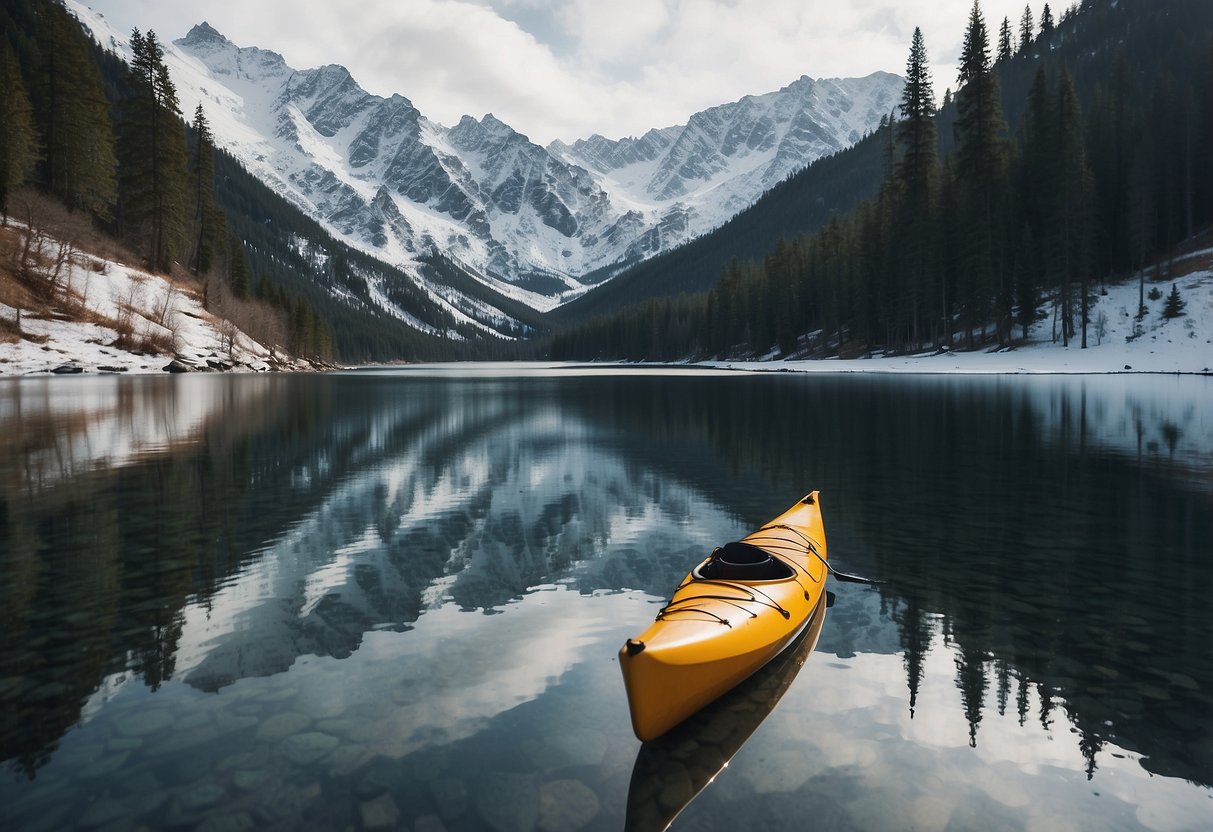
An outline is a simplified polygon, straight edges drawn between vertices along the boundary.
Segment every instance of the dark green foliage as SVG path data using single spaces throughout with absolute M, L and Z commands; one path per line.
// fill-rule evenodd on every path
M 37 140 L 33 126 L 33 113 L 22 79 L 19 67 L 6 38 L 0 35 L 0 216 L 7 223 L 9 192 L 23 184 L 31 172 L 37 159 Z
M 1175 283 L 1173 283 L 1169 294 L 1162 310 L 1162 316 L 1167 319 L 1173 319 L 1184 314 L 1183 310 L 1186 306 L 1186 302 L 1182 300 Z
M 189 259 L 191 272 L 197 274 L 209 272 L 213 264 L 214 256 L 224 237 L 223 218 L 216 208 L 214 200 L 214 141 L 201 102 L 196 109 L 190 131 L 192 142 L 192 152 L 190 182 L 192 209 L 191 234 L 192 253 Z
M 1051 202 L 1050 220 L 1054 235 L 1050 258 L 1058 271 L 1063 344 L 1074 334 L 1075 282 L 1081 287 L 1081 295 L 1077 302 L 1081 317 L 1082 347 L 1086 348 L 1091 216 L 1090 207 L 1091 176 L 1085 153 L 1080 107 L 1069 72 L 1062 71 L 1054 109 L 1056 116 L 1055 148 L 1052 158 L 1055 178 Z
M 132 61 L 127 77 L 122 109 L 119 149 L 120 173 L 120 226 L 124 237 L 138 250 L 145 252 L 149 268 L 167 271 L 175 259 L 187 259 L 187 207 L 189 200 L 185 137 L 176 91 L 163 60 L 163 53 L 153 30 L 144 35 L 135 29 L 131 38 Z
M 651 298 L 706 291 L 716 282 L 725 266 L 732 258 L 761 259 L 780 240 L 818 229 L 834 215 L 848 211 L 879 190 L 883 174 L 881 162 L 888 135 L 871 134 L 847 150 L 818 160 L 778 185 L 718 230 L 629 268 L 615 278 L 550 314 L 552 322 L 564 325 L 587 320 Z
M 880 307 L 899 310 L 888 340 L 894 343 L 920 342 L 930 316 L 928 310 L 932 299 L 937 293 L 932 279 L 936 277 L 934 216 L 937 209 L 938 160 L 934 97 L 925 47 L 920 29 L 915 28 L 907 66 L 906 83 L 901 106 L 903 120 L 897 125 L 902 154 L 896 170 L 896 196 L 899 203 L 894 209 L 895 216 L 880 219 L 895 219 L 893 236 L 900 254 L 894 267 L 897 284 L 886 292 Z
M 156 49 L 136 37 L 142 73 L 90 41 L 76 21 L 54 2 L 24 0 L 0 0 L 0 39 L 8 39 L 29 84 L 40 133 L 53 126 L 56 150 L 36 167 L 36 179 L 70 204 L 99 212 L 114 200 L 114 161 L 108 108 L 111 104 L 123 122 L 123 205 L 113 227 L 157 260 L 161 269 L 177 258 L 199 273 L 206 272 L 209 238 L 211 263 L 230 279 L 226 225 L 241 243 L 244 276 L 235 280 L 284 312 L 288 337 L 312 355 L 352 362 L 406 358 L 424 360 L 520 356 L 519 345 L 485 336 L 483 330 L 456 320 L 402 271 L 341 243 L 221 152 L 206 152 L 205 115 L 194 111 L 189 167 L 186 162 L 186 126 L 181 120 L 171 82 Z M 519 336 L 543 330 L 542 316 L 485 287 L 436 255 L 424 267 L 430 280 L 462 280 L 472 295 L 520 319 Z M 366 281 L 373 279 L 392 298 L 439 335 L 418 332 L 373 304 Z M 82 162 L 109 154 L 109 166 L 87 167 Z M 98 105 L 92 108 L 57 109 L 65 100 Z M 215 215 L 207 213 L 208 178 L 213 184 Z M 162 165 L 148 166 L 153 140 Z M 80 136 L 87 136 L 86 151 L 69 150 Z M 64 43 L 45 56 L 53 35 Z M 108 202 L 102 175 L 109 172 Z M 70 65 L 78 68 L 69 78 L 64 69 Z M 99 112 L 104 121 L 88 121 Z
M 948 152 L 931 176 L 916 175 L 914 114 L 917 40 L 912 48 L 901 121 L 868 139 L 865 159 L 888 172 L 884 183 L 849 213 L 837 214 L 807 235 L 784 234 L 759 257 L 724 262 L 716 286 L 705 294 L 641 305 L 560 334 L 551 342 L 553 358 L 621 358 L 793 355 L 856 355 L 947 346 L 958 330 L 974 348 L 1022 336 L 1047 313 L 1059 340 L 1085 335 L 1093 276 L 1139 274 L 1144 305 L 1144 273 L 1188 234 L 1213 220 L 1213 23 L 1204 0 L 1173 0 L 1167 3 L 1089 3 L 1040 39 L 1040 55 L 1022 41 L 1019 56 L 997 69 L 1002 91 L 989 66 L 978 6 L 971 15 L 960 92 L 929 121 L 939 132 L 939 145 Z M 728 241 L 746 245 L 729 224 L 698 244 L 723 249 Z M 916 282 L 913 264 L 920 254 L 928 264 Z M 662 327 L 676 321 L 677 337 L 661 338 Z M 1000 106 L 1017 129 L 1008 137 Z
M 91 55 L 91 42 L 63 7 L 49 1 L 32 5 L 33 42 L 29 49 L 34 72 L 27 75 L 39 135 L 43 144 L 43 158 L 39 168 L 39 178 L 42 184 L 70 207 L 83 209 L 100 218 L 107 218 L 115 199 L 115 161 L 109 105 L 97 66 Z
M 1000 29 L 998 47 L 997 62 L 1004 63 L 1010 60 L 1013 54 L 1012 38 L 1009 18 L 1004 17 Z
M 1047 41 L 1054 31 L 1054 23 L 1053 16 L 1048 3 L 1045 3 L 1041 13 L 1040 28 L 1040 39 Z
M 973 347 L 975 328 L 986 321 L 991 311 L 990 302 L 1005 277 L 1001 268 L 1000 227 L 1004 221 L 1005 131 L 998 81 L 991 69 L 987 31 L 978 0 L 974 0 L 960 61 L 959 87 L 956 96 L 956 166 L 962 222 L 961 267 L 967 275 L 958 298 L 968 346 Z M 1007 327 L 1002 321 L 1000 336 Z
M 1033 42 L 1034 22 L 1032 11 L 1030 5 L 1025 5 L 1024 11 L 1020 23 L 1018 54 L 1025 54 Z

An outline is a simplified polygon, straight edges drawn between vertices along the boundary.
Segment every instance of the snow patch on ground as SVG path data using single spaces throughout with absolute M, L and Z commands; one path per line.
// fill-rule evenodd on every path
M 1065 346 L 1054 340 L 1052 317 L 1038 322 L 1030 329 L 1029 338 L 1018 346 L 990 351 L 948 351 L 899 356 L 874 356 L 870 358 L 773 361 L 704 361 L 709 366 L 756 371 L 934 373 L 1186 373 L 1213 374 L 1213 247 L 1177 259 L 1176 264 L 1198 262 L 1203 266 L 1178 278 L 1146 282 L 1146 293 L 1156 287 L 1161 297 L 1144 299 L 1148 314 L 1139 322 L 1136 318 L 1139 290 L 1137 279 L 1106 286 L 1106 295 L 1094 286 L 1096 302 L 1091 310 L 1087 349 L 1082 349 L 1078 337 Z M 1181 316 L 1168 320 L 1161 314 L 1173 282 L 1186 305 Z M 1099 334 L 1099 321 L 1103 320 L 1103 334 Z
M 191 369 L 228 369 L 262 371 L 279 368 L 305 369 L 303 364 L 288 364 L 281 350 L 272 355 L 271 350 L 204 308 L 199 287 L 77 252 L 63 271 L 54 311 L 36 315 L 27 309 L 21 311 L 20 328 L 25 337 L 13 342 L 0 341 L 0 375 L 25 375 L 69 367 L 89 372 L 162 372 L 174 358 Z M 129 330 L 127 341 L 139 344 L 156 340 L 172 349 L 158 354 L 132 352 L 123 346 L 120 329 Z M 15 323 L 19 310 L 0 301 L 0 318 Z M 47 255 L 58 246 L 58 241 L 48 237 L 43 245 Z M 24 226 L 9 223 L 21 232 Z

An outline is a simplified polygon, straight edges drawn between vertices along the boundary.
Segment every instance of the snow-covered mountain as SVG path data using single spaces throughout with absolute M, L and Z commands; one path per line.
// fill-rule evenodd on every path
M 776 92 L 746 98 L 697 113 L 685 124 L 615 141 L 600 136 L 542 147 L 490 114 L 478 120 L 467 115 L 451 128 L 430 120 L 401 94 L 385 98 L 367 93 L 341 65 L 296 71 L 277 52 L 238 46 L 204 22 L 164 49 L 185 113 L 202 103 L 219 143 L 269 184 L 351 243 L 407 270 L 429 251 L 440 251 L 497 291 L 544 311 L 585 291 L 587 282 L 613 273 L 611 268 L 649 257 L 719 225 L 787 175 L 823 155 L 845 148 L 875 127 L 896 104 L 903 84 L 898 76 L 880 72 L 862 79 L 798 80 Z M 126 36 L 111 29 L 103 17 L 75 0 L 69 6 L 102 44 L 126 55 Z
M 640 137 L 613 141 L 599 135 L 567 145 L 556 141 L 547 149 L 566 162 L 589 169 L 599 184 L 619 201 L 642 209 L 658 205 L 667 218 L 680 209 L 692 234 L 698 234 L 748 206 L 754 198 L 809 162 L 852 145 L 873 128 L 897 105 L 904 81 L 901 77 L 880 71 L 864 78 L 814 80 L 806 75 L 778 91 L 711 108 L 694 114 L 686 125 L 650 131 Z

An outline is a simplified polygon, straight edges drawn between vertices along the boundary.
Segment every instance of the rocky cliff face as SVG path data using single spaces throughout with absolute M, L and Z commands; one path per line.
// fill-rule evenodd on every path
M 167 48 L 166 55 L 185 113 L 203 104 L 219 144 L 291 201 L 355 245 L 407 270 L 431 250 L 441 252 L 497 291 L 538 309 L 549 309 L 585 290 L 585 282 L 611 274 L 611 268 L 649 257 L 719 225 L 797 168 L 855 142 L 897 104 L 902 81 L 883 72 L 862 79 L 798 80 L 778 92 L 745 98 L 694 114 L 686 125 L 651 130 L 639 137 L 613 140 L 600 136 L 542 147 L 490 114 L 478 119 L 467 115 L 451 128 L 431 121 L 401 94 L 383 98 L 364 91 L 344 67 L 332 65 L 306 70 L 293 70 L 277 52 L 238 46 L 204 22 Z M 74 0 L 69 3 L 102 44 L 125 52 L 126 43 L 101 17 Z
M 267 162 L 315 212 L 347 236 L 397 258 L 433 245 L 507 282 L 524 283 L 538 274 L 550 277 L 548 294 L 576 287 L 579 278 L 599 267 L 650 255 L 719 224 L 799 167 L 856 141 L 896 105 L 902 79 L 883 72 L 861 79 L 813 80 L 805 76 L 777 92 L 745 98 L 695 114 L 686 125 L 652 130 L 640 137 L 611 140 L 601 136 L 542 148 L 491 114 L 479 119 L 467 116 L 449 128 L 429 120 L 404 96 L 378 97 L 365 92 L 342 66 L 293 71 L 273 52 L 233 44 L 209 26 L 201 23 L 174 44 L 184 60 L 247 101 L 254 90 L 269 105 L 266 113 L 243 112 L 241 120 L 247 127 L 272 127 L 272 133 L 261 133 L 260 152 L 243 154 Z M 215 130 L 225 144 L 237 139 L 239 130 Z M 192 90 L 205 103 L 208 89 Z

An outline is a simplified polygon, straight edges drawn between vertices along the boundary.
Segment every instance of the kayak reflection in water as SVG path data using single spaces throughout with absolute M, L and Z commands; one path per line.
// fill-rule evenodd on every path
M 785 650 L 743 682 L 663 735 L 642 745 L 634 765 L 629 787 L 625 829 L 634 832 L 667 829 L 679 814 L 720 772 L 770 713 L 789 687 L 817 644 L 824 620 L 827 603 L 824 597 L 816 608 L 803 632 Z

